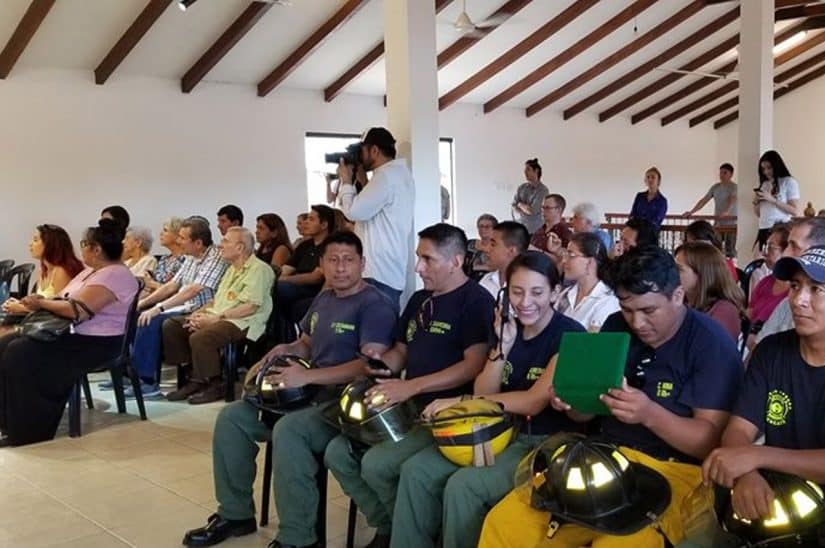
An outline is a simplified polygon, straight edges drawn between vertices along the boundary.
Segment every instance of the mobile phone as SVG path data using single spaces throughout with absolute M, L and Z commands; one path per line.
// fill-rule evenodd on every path
M 507 287 L 503 287 L 499 292 L 499 296 L 498 303 L 500 307 L 501 313 L 501 320 L 503 324 L 509 321 L 510 311 L 509 293 Z
M 368 365 L 371 369 L 388 371 L 392 372 L 391 367 L 387 366 L 385 362 L 368 356 L 360 352 L 357 352 L 358 357 L 366 361 Z

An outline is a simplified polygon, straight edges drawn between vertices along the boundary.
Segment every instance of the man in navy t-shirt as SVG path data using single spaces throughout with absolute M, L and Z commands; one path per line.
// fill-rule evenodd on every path
M 599 396 L 611 414 L 602 418 L 600 438 L 622 447 L 626 457 L 655 469 L 667 479 L 671 489 L 671 503 L 653 526 L 646 526 L 632 535 L 613 536 L 572 524 L 564 524 L 551 539 L 544 539 L 547 528 L 547 514 L 528 508 L 513 492 L 491 511 L 486 520 L 480 546 L 525 546 L 540 543 L 546 547 L 606 544 L 631 547 L 660 545 L 664 534 L 674 545 L 684 538 L 680 512 L 682 501 L 701 480 L 701 468 L 697 465 L 717 444 L 741 384 L 742 368 L 735 344 L 720 325 L 705 315 L 687 308 L 674 259 L 662 248 L 648 246 L 632 249 L 616 260 L 608 277 L 622 310 L 609 317 L 601 331 L 623 331 L 632 334 L 622 387 Z M 555 396 L 551 402 L 555 409 L 567 412 L 571 419 L 581 422 L 592 420 L 593 416 L 580 413 Z M 507 531 L 520 531 L 511 540 Z
M 472 382 L 483 368 L 492 338 L 494 302 L 490 294 L 476 283 L 467 278 L 462 269 L 467 246 L 466 236 L 460 228 L 442 223 L 426 228 L 419 233 L 416 269 L 425 287 L 412 296 L 399 320 L 395 346 L 380 357 L 394 372 L 407 371 L 404 379 L 383 379 L 368 395 L 369 400 L 382 400 L 385 407 L 413 399 L 420 408 L 434 399 L 459 395 L 472 389 Z M 417 426 L 400 442 L 384 442 L 369 449 L 360 461 L 353 455 L 346 438 L 340 437 L 329 444 L 324 462 L 338 480 L 346 494 L 354 500 L 370 525 L 379 529 L 371 546 L 388 546 L 400 469 L 406 459 L 433 442 L 429 430 Z
M 213 438 L 213 463 L 218 509 L 205 526 L 188 532 L 182 542 L 189 546 L 204 546 L 216 544 L 229 537 L 252 533 L 256 528 L 253 489 L 258 443 L 272 439 L 274 497 L 279 520 L 276 539 L 270 546 L 309 545 L 325 540 L 316 538 L 315 521 L 319 500 L 316 478 L 319 457 L 339 431 L 323 419 L 321 406 L 313 405 L 287 413 L 272 428 L 258 419 L 258 407 L 244 400 L 223 407 L 217 418 Z M 297 355 L 310 360 L 315 367 L 307 369 L 296 363 L 276 370 L 268 379 L 273 384 L 293 388 L 307 385 L 340 386 L 365 373 L 367 364 L 358 353 L 382 353 L 392 345 L 395 306 L 388 297 L 361 278 L 365 264 L 361 240 L 353 232 L 336 232 L 326 238 L 320 247 L 321 263 L 329 287 L 314 300 L 302 324 L 302 336 L 294 343 L 278 345 L 250 371 L 249 377 L 257 372 L 260 365 L 277 356 Z
M 703 465 L 705 479 L 733 489 L 733 509 L 739 517 L 753 520 L 771 516 L 773 509 L 773 493 L 759 470 L 764 469 L 795 475 L 825 486 L 825 245 L 810 248 L 800 257 L 786 257 L 776 263 L 774 273 L 777 279 L 790 281 L 789 301 L 796 329 L 769 336 L 759 343 L 752 354 L 744 385 L 722 439 L 722 447 L 713 451 Z M 765 436 L 764 445 L 753 445 L 760 434 Z

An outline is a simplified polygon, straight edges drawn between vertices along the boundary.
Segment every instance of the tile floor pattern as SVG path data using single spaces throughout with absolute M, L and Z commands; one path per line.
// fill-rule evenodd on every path
M 25 447 L 0 449 L 0 545 L 31 548 L 53 546 L 86 548 L 135 547 L 179 547 L 185 530 L 200 526 L 215 509 L 211 455 L 211 434 L 215 418 L 223 402 L 199 406 L 161 401 L 147 401 L 148 421 L 140 421 L 133 401 L 127 401 L 127 415 L 116 414 L 113 393 L 97 391 L 95 380 L 104 380 L 106 376 L 91 378 L 96 410 L 82 412 L 82 438 L 68 438 L 65 417 L 55 440 Z M 348 499 L 330 474 L 327 513 L 328 548 L 345 547 Z M 274 538 L 277 516 L 272 502 L 270 524 L 253 535 L 229 540 L 219 546 L 228 548 L 265 547 Z M 364 546 L 374 534 L 359 513 L 355 546 Z M 258 461 L 259 473 L 255 488 L 256 506 L 260 504 L 260 491 L 264 457 L 261 450 Z

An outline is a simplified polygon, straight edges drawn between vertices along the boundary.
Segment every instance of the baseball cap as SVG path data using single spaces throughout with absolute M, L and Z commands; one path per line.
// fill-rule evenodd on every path
M 801 257 L 785 257 L 776 262 L 774 269 L 774 274 L 777 279 L 784 281 L 790 281 L 796 272 L 800 269 L 816 283 L 825 283 L 825 246 L 813 246 L 806 251 Z
M 392 135 L 385 127 L 372 127 L 364 135 L 361 141 L 362 145 L 374 145 L 380 148 L 385 149 L 393 148 L 396 142 L 395 138 Z

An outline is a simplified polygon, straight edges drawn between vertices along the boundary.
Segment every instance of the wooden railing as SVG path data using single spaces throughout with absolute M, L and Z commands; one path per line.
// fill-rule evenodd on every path
M 684 229 L 695 220 L 706 220 L 715 226 L 715 230 L 720 237 L 731 235 L 735 240 L 737 229 L 735 216 L 718 217 L 714 216 L 694 215 L 688 217 L 683 215 L 666 215 L 663 223 L 660 228 L 659 238 L 661 247 L 671 252 L 684 242 Z M 609 232 L 613 241 L 619 240 L 622 229 L 629 218 L 629 214 L 615 213 L 605 213 L 606 222 L 600 226 Z M 727 225 L 719 223 L 720 221 L 731 222 Z

